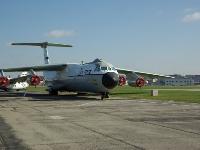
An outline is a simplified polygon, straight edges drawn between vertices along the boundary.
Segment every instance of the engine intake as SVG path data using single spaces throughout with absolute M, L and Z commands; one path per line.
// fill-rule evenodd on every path
M 30 84 L 34 86 L 39 85 L 41 81 L 41 78 L 39 76 L 35 75 L 33 75 L 30 79 Z
M 0 79 L 0 86 L 5 87 L 7 87 L 10 83 L 10 81 L 7 77 L 1 76 Z
M 136 81 L 136 86 L 139 87 L 143 87 L 145 85 L 145 81 L 143 77 L 139 77 Z
M 128 80 L 128 85 L 132 87 L 143 87 L 144 86 L 146 82 L 144 78 L 142 77 L 140 77 L 135 80 Z
M 127 80 L 126 79 L 126 75 L 122 74 L 119 75 L 119 80 L 118 85 L 120 86 L 124 86 L 126 84 Z

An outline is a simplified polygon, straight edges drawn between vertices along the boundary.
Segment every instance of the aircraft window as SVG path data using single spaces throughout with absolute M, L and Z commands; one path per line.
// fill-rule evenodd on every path
M 110 67 L 108 67 L 108 70 L 112 70 L 112 68 Z
M 101 67 L 101 70 L 107 70 L 107 67 Z

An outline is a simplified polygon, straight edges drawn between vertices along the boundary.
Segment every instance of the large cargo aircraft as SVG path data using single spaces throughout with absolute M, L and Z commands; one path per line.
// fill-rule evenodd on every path
M 0 86 L 5 88 L 9 86 L 10 82 L 8 78 L 4 76 L 4 72 L 18 72 L 27 71 L 31 73 L 27 78 L 32 85 L 38 85 L 40 82 L 40 77 L 34 72 L 42 71 L 45 79 L 45 84 L 50 95 L 58 95 L 58 92 L 67 91 L 71 91 L 81 93 L 85 92 L 89 92 L 101 94 L 101 99 L 108 98 L 109 96 L 109 92 L 118 85 L 122 86 L 127 83 L 131 86 L 141 87 L 145 85 L 145 81 L 144 77 L 157 78 L 172 78 L 168 76 L 143 72 L 124 69 L 116 68 L 111 64 L 104 61 L 100 59 L 95 59 L 94 61 L 87 63 L 74 63 L 54 64 L 50 64 L 49 59 L 47 48 L 48 46 L 63 47 L 73 47 L 70 45 L 53 43 L 43 42 L 41 43 L 12 43 L 12 45 L 17 45 L 38 46 L 44 49 L 44 61 L 45 65 L 24 67 L 10 68 L 1 69 L 2 75 L 0 78 Z

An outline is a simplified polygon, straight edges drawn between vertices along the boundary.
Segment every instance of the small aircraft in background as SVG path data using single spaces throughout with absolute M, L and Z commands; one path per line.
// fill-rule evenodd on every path
M 38 85 L 42 85 L 44 82 L 44 78 L 41 76 L 39 76 L 40 83 L 35 83 L 39 81 L 37 79 L 33 77 L 31 78 L 29 73 L 27 72 L 22 72 L 18 77 L 14 78 L 7 77 L 3 75 L 0 76 L 0 90 L 9 91 L 14 91 L 27 90 L 25 89 L 31 85 L 35 85 L 34 86 Z
M 0 89 L 6 91 L 10 91 L 17 90 L 15 91 L 24 90 L 29 86 L 29 83 L 27 81 L 28 72 L 22 72 L 17 78 L 13 78 L 7 77 L 4 76 L 2 72 L 2 76 L 0 76 Z
M 75 63 L 53 64 L 49 64 L 49 58 L 47 48 L 47 46 L 64 47 L 73 47 L 70 45 L 53 43 L 44 42 L 40 43 L 12 43 L 12 45 L 17 45 L 38 46 L 44 49 L 44 59 L 45 65 L 24 67 L 11 68 L 1 69 L 2 75 L 0 78 L 0 86 L 7 87 L 12 83 L 12 79 L 9 79 L 2 74 L 5 72 L 14 72 L 27 71 L 31 73 L 25 77 L 29 80 L 30 84 L 35 86 L 39 84 L 41 80 L 39 76 L 34 73 L 38 71 L 42 71 L 45 79 L 45 84 L 50 95 L 58 95 L 58 92 L 66 91 L 82 93 L 97 93 L 101 94 L 101 99 L 109 98 L 109 92 L 118 85 L 122 86 L 126 84 L 130 86 L 136 87 L 140 87 L 144 86 L 146 82 L 144 77 L 153 78 L 172 78 L 169 76 L 135 71 L 124 69 L 116 68 L 111 64 L 104 61 L 100 59 L 95 59 L 94 61 L 86 63 Z

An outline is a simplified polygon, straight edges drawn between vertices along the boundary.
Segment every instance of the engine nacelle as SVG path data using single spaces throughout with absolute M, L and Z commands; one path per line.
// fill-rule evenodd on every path
M 35 75 L 31 76 L 30 80 L 30 84 L 34 86 L 39 85 L 41 81 L 41 78 L 39 77 L 40 76 Z
M 139 77 L 136 81 L 137 88 L 138 87 L 143 87 L 145 85 L 145 81 L 143 77 Z
M 9 86 L 10 82 L 10 81 L 7 77 L 3 76 L 0 76 L 0 86 L 5 87 Z
M 120 86 L 124 86 L 125 85 L 127 81 L 126 76 L 125 74 L 119 74 L 119 81 L 118 85 Z
M 143 87 L 144 86 L 146 82 L 144 78 L 142 77 L 137 78 L 135 81 L 128 81 L 128 85 L 134 87 Z

